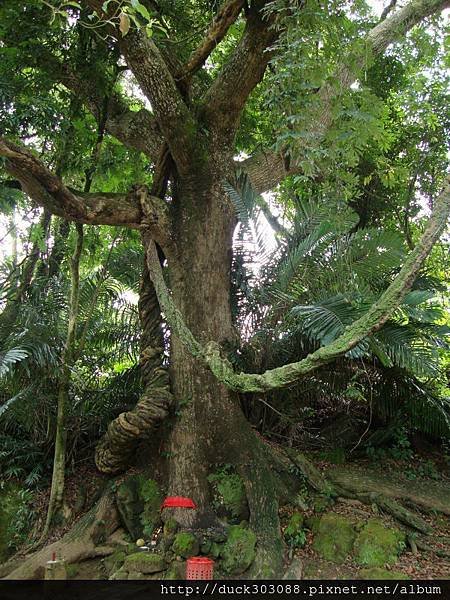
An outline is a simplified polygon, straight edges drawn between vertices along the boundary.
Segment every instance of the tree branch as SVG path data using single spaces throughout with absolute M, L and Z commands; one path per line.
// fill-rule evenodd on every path
M 413 0 L 405 6 L 399 9 L 373 28 L 366 37 L 364 48 L 356 58 L 353 52 L 348 53 L 341 64 L 336 70 L 332 78 L 333 84 L 325 83 L 317 93 L 317 111 L 310 118 L 311 127 L 305 132 L 305 139 L 315 139 L 318 144 L 332 123 L 332 106 L 335 99 L 344 89 L 348 89 L 358 77 L 358 71 L 364 67 L 369 52 L 376 56 L 382 54 L 390 44 L 401 38 L 413 27 L 432 14 L 439 12 L 450 6 L 450 0 Z M 235 164 L 238 168 L 247 172 L 251 180 L 253 188 L 259 193 L 273 189 L 289 175 L 302 172 L 299 163 L 303 157 L 298 158 L 291 163 L 281 155 L 271 151 L 267 151 Z
M 210 54 L 225 36 L 231 26 L 237 19 L 245 3 L 245 0 L 227 0 L 221 7 L 212 22 L 204 38 L 199 46 L 192 54 L 189 60 L 183 67 L 181 72 L 177 77 L 181 79 L 190 77 L 199 69 L 203 66 Z
M 170 234 L 166 205 L 161 199 L 150 196 L 145 186 L 136 187 L 131 193 L 87 193 L 70 189 L 28 150 L 20 147 L 0 137 L 0 155 L 6 158 L 5 168 L 7 172 L 19 180 L 23 190 L 38 204 L 43 206 L 52 213 L 75 222 L 95 225 L 102 224 L 127 226 L 133 228 L 147 227 L 158 243 L 163 243 Z
M 278 31 L 273 27 L 274 17 L 262 14 L 262 9 L 266 3 L 265 0 L 258 0 L 253 3 L 248 15 L 245 30 L 231 57 L 224 66 L 209 90 L 205 98 L 203 114 L 210 128 L 219 129 L 233 136 L 242 110 L 251 92 L 261 80 L 263 76 L 271 55 L 267 49 L 274 42 L 278 35 Z
M 121 96 L 113 90 L 107 99 L 107 118 L 105 124 L 106 131 L 115 137 L 126 146 L 142 152 L 152 160 L 156 157 L 163 140 L 160 130 L 152 113 L 145 109 L 134 111 L 130 110 Z M 77 73 L 69 63 L 63 63 L 53 55 L 45 52 L 43 56 L 38 58 L 37 66 L 61 83 L 68 89 L 81 97 L 97 121 L 101 121 L 105 107 L 105 93 L 101 91 L 97 81 L 89 76 L 90 72 Z
M 319 367 L 332 361 L 346 353 L 367 337 L 381 328 L 400 304 L 416 278 L 423 262 L 444 230 L 450 215 L 450 176 L 447 176 L 445 186 L 435 203 L 432 214 L 420 241 L 408 256 L 401 270 L 376 303 L 360 318 L 351 325 L 333 342 L 315 351 L 302 360 L 258 374 L 236 373 L 228 360 L 221 357 L 219 344 L 211 341 L 205 347 L 194 336 L 185 323 L 182 315 L 175 305 L 165 283 L 155 245 L 150 243 L 147 250 L 147 261 L 149 272 L 157 294 L 159 303 L 172 330 L 193 355 L 200 360 L 213 372 L 217 379 L 232 389 L 243 392 L 262 392 L 289 386 Z

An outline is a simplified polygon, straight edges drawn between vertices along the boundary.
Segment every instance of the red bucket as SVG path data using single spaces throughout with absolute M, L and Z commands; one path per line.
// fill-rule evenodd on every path
M 214 560 L 204 557 L 192 557 L 187 560 L 186 575 L 186 580 L 213 580 Z
M 184 497 L 178 496 L 174 496 L 172 497 L 166 497 L 162 504 L 161 509 L 168 508 L 188 508 L 195 509 L 196 506 L 192 499 Z

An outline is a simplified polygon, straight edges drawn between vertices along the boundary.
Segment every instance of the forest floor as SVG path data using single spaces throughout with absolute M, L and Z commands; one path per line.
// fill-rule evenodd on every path
M 393 566 L 386 565 L 386 568 L 403 574 L 410 579 L 450 579 L 450 477 L 446 466 L 440 461 L 420 460 L 398 460 L 388 459 L 376 462 L 362 459 L 338 465 L 331 464 L 324 461 L 315 463 L 329 480 L 344 486 L 348 483 L 361 493 L 374 492 L 397 498 L 414 510 L 434 529 L 430 536 L 423 536 L 429 549 L 412 549 L 409 544 L 400 555 L 397 563 Z M 357 579 L 361 568 L 350 555 L 342 565 L 321 559 L 313 547 L 314 534 L 309 530 L 304 548 L 296 548 L 294 554 L 303 564 L 303 579 Z M 382 520 L 388 528 L 399 528 L 399 523 L 389 515 L 380 513 L 376 506 L 370 506 L 356 500 L 338 498 L 337 502 L 326 510 L 346 517 L 355 522 L 361 522 L 374 517 Z M 309 517 L 315 513 L 312 509 L 304 513 Z M 440 468 L 430 467 L 438 463 Z M 429 506 L 436 506 L 436 511 Z M 448 556 L 438 556 L 444 553 Z
M 407 460 L 386 459 L 375 461 L 360 458 L 340 464 L 333 464 L 322 459 L 317 454 L 308 456 L 328 480 L 345 488 L 349 485 L 355 490 L 363 493 L 374 492 L 396 498 L 411 510 L 420 515 L 433 529 L 432 535 L 418 534 L 416 539 L 424 541 L 425 547 L 415 547 L 407 542 L 395 565 L 383 565 L 386 569 L 401 573 L 411 579 L 450 579 L 450 475 L 435 456 L 433 460 L 416 456 Z M 108 479 L 98 475 L 93 467 L 86 467 L 67 479 L 67 524 L 55 530 L 48 542 L 58 540 L 72 527 L 74 522 L 94 503 Z M 304 529 L 306 538 L 303 547 L 290 550 L 290 558 L 301 560 L 303 579 L 358 579 L 361 575 L 362 567 L 357 564 L 353 556 L 349 556 L 342 564 L 335 564 L 320 557 L 313 547 L 314 533 L 308 529 Z M 325 513 L 333 513 L 345 517 L 355 523 L 364 523 L 370 518 L 381 520 L 388 529 L 405 529 L 388 514 L 383 514 L 376 505 L 365 504 L 358 500 L 338 497 L 334 502 L 320 507 L 311 500 L 307 502 L 310 507 L 302 511 L 305 518 L 312 517 L 320 518 Z M 68 567 L 69 579 L 107 579 L 109 574 L 103 558 L 94 558 Z M 43 490 L 34 496 L 33 511 L 36 515 L 35 532 L 43 526 L 48 498 L 48 490 Z M 279 510 L 283 529 L 292 513 L 300 510 L 289 505 Z M 26 547 L 19 554 L 26 555 Z

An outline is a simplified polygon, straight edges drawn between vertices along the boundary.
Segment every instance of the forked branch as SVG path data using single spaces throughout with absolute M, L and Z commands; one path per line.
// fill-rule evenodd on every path
M 23 191 L 29 195 L 32 200 L 54 214 L 75 222 L 96 225 L 116 225 L 137 228 L 145 227 L 159 244 L 164 245 L 170 236 L 169 218 L 166 204 L 159 198 L 152 196 L 145 186 L 138 186 L 128 193 L 106 193 L 94 192 L 86 193 L 69 188 L 36 157 L 28 150 L 0 137 L 0 155 L 6 159 L 5 164 L 6 171 L 20 182 Z
M 184 66 L 182 71 L 179 76 L 180 79 L 187 78 L 193 75 L 197 70 L 201 68 L 214 49 L 223 39 L 231 26 L 237 19 L 245 3 L 245 0 L 227 0 L 221 7 L 214 18 L 201 43 L 193 53 L 190 58 Z

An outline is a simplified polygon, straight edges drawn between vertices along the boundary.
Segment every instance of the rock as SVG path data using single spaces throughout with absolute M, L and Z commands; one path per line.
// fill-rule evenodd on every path
M 135 571 L 130 571 L 128 574 L 128 580 L 142 580 L 146 578 L 146 577 L 143 573 Z
M 120 569 L 124 562 L 126 557 L 126 553 L 122 550 L 117 550 L 112 554 L 104 558 L 103 563 L 108 574 L 114 573 Z
M 343 563 L 352 550 L 356 535 L 353 524 L 350 520 L 340 515 L 333 513 L 326 513 L 320 520 L 314 540 L 313 545 L 314 550 L 323 558 L 339 564 Z
M 240 521 L 249 519 L 249 512 L 244 483 L 242 479 L 237 473 L 227 470 L 221 470 L 216 473 L 209 475 L 208 480 L 213 488 L 214 502 L 216 510 L 219 517 L 224 517 L 231 523 L 238 524 Z
M 158 554 L 143 552 L 137 552 L 126 557 L 123 567 L 123 569 L 130 573 L 135 572 L 147 574 L 160 572 L 166 569 L 166 564 L 163 557 Z
M 255 550 L 256 540 L 256 536 L 251 530 L 237 526 L 231 526 L 229 530 L 228 537 L 221 550 L 222 561 L 221 562 L 221 567 L 225 573 L 233 575 L 241 574 L 247 570 L 254 560 L 256 555 Z
M 303 575 L 303 561 L 298 558 L 294 558 L 290 565 L 288 567 L 284 575 L 283 576 L 283 580 L 301 580 Z
M 127 580 L 128 578 L 128 572 L 122 569 L 121 569 L 116 572 L 112 574 L 109 578 L 109 580 Z
M 403 573 L 396 571 L 389 571 L 389 570 L 377 567 L 372 568 L 362 569 L 359 573 L 357 579 L 368 580 L 409 580 L 409 577 Z
M 140 517 L 144 510 L 144 502 L 140 494 L 140 490 L 143 478 L 139 475 L 134 475 L 124 480 L 117 489 L 116 498 L 116 503 L 123 525 L 134 540 L 143 537 L 143 526 Z
M 358 534 L 356 538 L 354 547 L 355 559 L 358 564 L 370 567 L 382 567 L 387 564 L 395 564 L 406 538 L 404 533 L 395 528 L 387 528 L 379 519 L 369 519 L 365 525 Z
M 106 543 L 109 546 L 119 546 L 123 551 L 128 547 L 129 543 L 126 538 L 128 535 L 123 528 L 119 528 L 115 531 L 107 538 Z
M 314 515 L 309 517 L 305 519 L 304 523 L 305 527 L 314 533 L 316 533 L 318 529 L 321 520 L 319 516 Z
M 174 541 L 172 545 L 172 550 L 175 554 L 180 556 L 184 558 L 188 558 L 197 555 L 199 552 L 199 543 L 196 537 L 192 533 L 186 532 L 181 532 L 176 535 Z
M 170 580 L 182 580 L 186 578 L 186 562 L 173 562 L 168 569 L 165 574 L 165 579 Z

